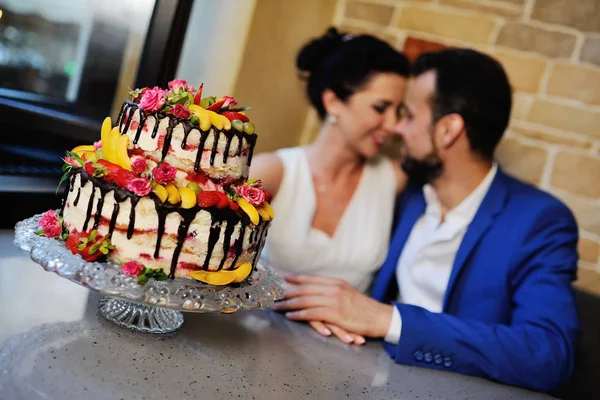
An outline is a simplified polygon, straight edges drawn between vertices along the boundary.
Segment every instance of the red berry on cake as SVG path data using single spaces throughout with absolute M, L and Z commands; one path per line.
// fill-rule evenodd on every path
M 239 120 L 243 122 L 249 122 L 249 118 L 245 115 L 238 112 L 230 111 L 225 111 L 220 114 L 222 115 L 229 119 L 230 121 Z
M 83 232 L 77 232 L 75 231 L 71 233 L 65 242 L 65 245 L 72 253 L 81 255 L 84 260 L 89 262 L 94 261 L 106 254 L 114 248 L 109 239 L 99 235 L 95 229 L 89 233 Z
M 218 205 L 221 199 L 217 191 L 204 191 L 197 195 L 197 205 L 203 208 L 207 208 L 212 207 Z
M 210 111 L 219 112 L 222 106 L 225 102 L 225 100 L 221 99 L 223 100 L 220 100 L 208 107 L 208 110 Z
M 216 191 L 218 192 L 216 192 L 219 197 L 219 201 L 216 206 L 220 209 L 224 209 L 229 207 L 229 199 L 226 194 Z

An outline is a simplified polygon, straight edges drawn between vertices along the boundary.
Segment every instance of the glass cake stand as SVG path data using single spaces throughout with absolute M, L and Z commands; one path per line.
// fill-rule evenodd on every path
M 99 303 L 99 313 L 109 321 L 121 327 L 143 333 L 169 333 L 178 329 L 183 323 L 182 311 L 191 312 L 232 313 L 241 310 L 255 310 L 271 307 L 275 300 L 281 299 L 284 295 L 282 280 L 263 259 L 258 262 L 257 269 L 245 282 L 227 286 L 214 286 L 186 279 L 176 279 L 164 281 L 157 281 L 153 279 L 142 285 L 138 284 L 136 278 L 124 274 L 119 266 L 106 262 L 86 262 L 78 255 L 74 255 L 65 246 L 63 241 L 35 235 L 42 213 L 15 224 L 15 245 L 30 254 L 32 260 L 42 266 L 45 270 L 54 272 L 60 276 L 78 284 L 106 295 Z

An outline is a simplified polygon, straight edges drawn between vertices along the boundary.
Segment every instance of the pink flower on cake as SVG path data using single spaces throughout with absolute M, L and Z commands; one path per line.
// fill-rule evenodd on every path
M 245 199 L 251 204 L 255 206 L 261 205 L 265 200 L 265 193 L 262 187 L 243 186 L 239 186 L 236 190 L 237 195 Z
M 152 169 L 152 173 L 155 181 L 161 184 L 165 184 L 171 182 L 175 178 L 177 170 L 166 162 L 164 162 Z
M 122 267 L 122 271 L 127 275 L 134 277 L 141 275 L 144 270 L 144 265 L 139 262 L 135 261 L 130 261 L 125 263 Z
M 63 160 L 65 163 L 70 165 L 74 167 L 81 168 L 82 166 L 80 162 L 76 159 L 73 157 L 65 157 Z
M 94 142 L 93 145 L 96 150 L 101 148 L 102 146 L 101 140 Z
M 146 171 L 147 167 L 147 163 L 144 157 L 135 157 L 132 162 L 131 165 L 132 171 L 138 174 L 141 174 Z
M 174 104 L 168 112 L 168 114 L 170 114 L 178 118 L 183 119 L 187 119 L 189 118 L 191 114 L 189 110 L 184 106 L 180 104 Z
M 175 93 L 180 93 L 181 89 L 183 89 L 182 91 L 193 93 L 195 92 L 194 87 L 190 86 L 185 80 L 184 80 L 177 79 L 173 80 L 168 83 L 168 87 Z
M 40 231 L 37 232 L 49 238 L 55 238 L 60 236 L 62 232 L 62 224 L 60 218 L 56 214 L 54 210 L 49 210 L 45 212 L 39 222 Z
M 231 108 L 237 105 L 238 104 L 234 97 L 230 96 L 225 96 L 223 97 L 224 101 L 224 104 L 223 102 L 222 108 Z
M 168 92 L 156 86 L 152 89 L 147 90 L 142 96 L 139 107 L 145 111 L 152 112 L 156 112 L 162 109 L 166 101 Z
M 135 194 L 139 196 L 145 196 L 149 194 L 152 188 L 151 181 L 145 178 L 135 178 L 130 181 L 127 185 L 127 189 Z

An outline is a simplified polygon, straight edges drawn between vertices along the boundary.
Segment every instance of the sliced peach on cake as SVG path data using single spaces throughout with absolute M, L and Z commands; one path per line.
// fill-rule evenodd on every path
M 181 200 L 181 198 L 178 190 L 176 186 L 170 183 L 166 185 L 166 189 L 168 194 L 167 202 L 171 204 L 178 204 Z
M 152 191 L 160 200 L 160 201 L 164 203 L 168 198 L 168 194 L 167 189 L 163 186 L 159 184 L 157 184 L 152 190 Z
M 192 278 L 202 282 L 214 285 L 226 285 L 233 282 L 236 278 L 235 271 L 216 271 L 212 272 L 208 271 L 193 271 L 188 274 Z
M 241 266 L 237 269 L 233 271 L 231 271 L 235 273 L 235 278 L 232 282 L 240 282 L 247 278 L 250 274 L 252 271 L 252 263 L 248 262 L 246 262 Z
M 201 130 L 206 131 L 210 130 L 211 124 L 211 120 L 208 111 L 202 107 L 194 104 L 195 105 L 190 105 L 189 108 L 192 113 L 198 117 L 199 121 L 199 125 Z
M 256 208 L 245 199 L 242 197 L 237 198 L 237 202 L 240 207 L 248 216 L 253 224 L 258 225 L 258 224 L 260 220 L 259 214 Z
M 180 187 L 178 189 L 181 200 L 181 207 L 185 209 L 193 208 L 196 204 L 196 193 L 191 189 L 187 187 Z
M 114 155 L 116 159 L 118 165 L 127 170 L 132 171 L 131 161 L 128 155 L 128 151 L 129 137 L 128 135 L 120 135 L 117 139 L 116 143 L 113 149 L 114 151 Z

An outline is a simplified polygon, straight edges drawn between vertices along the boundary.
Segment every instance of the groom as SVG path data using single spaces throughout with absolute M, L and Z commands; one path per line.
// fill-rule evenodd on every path
M 286 293 L 286 299 L 276 305 L 276 309 L 290 311 L 285 315 L 294 320 L 323 321 L 355 334 L 383 339 L 384 349 L 399 363 L 486 377 L 501 382 L 542 391 L 553 391 L 565 383 L 572 371 L 574 354 L 579 329 L 571 283 L 576 277 L 578 230 L 571 212 L 556 199 L 505 174 L 494 161 L 494 152 L 508 124 L 511 106 L 511 90 L 504 69 L 492 58 L 472 50 L 451 49 L 422 55 L 415 63 L 413 81 L 406 98 L 403 116 L 396 129 L 403 142 L 402 166 L 411 182 L 399 201 L 399 220 L 387 258 L 375 282 L 372 299 L 363 295 L 342 281 L 319 277 L 297 276 L 285 277 L 292 286 Z

